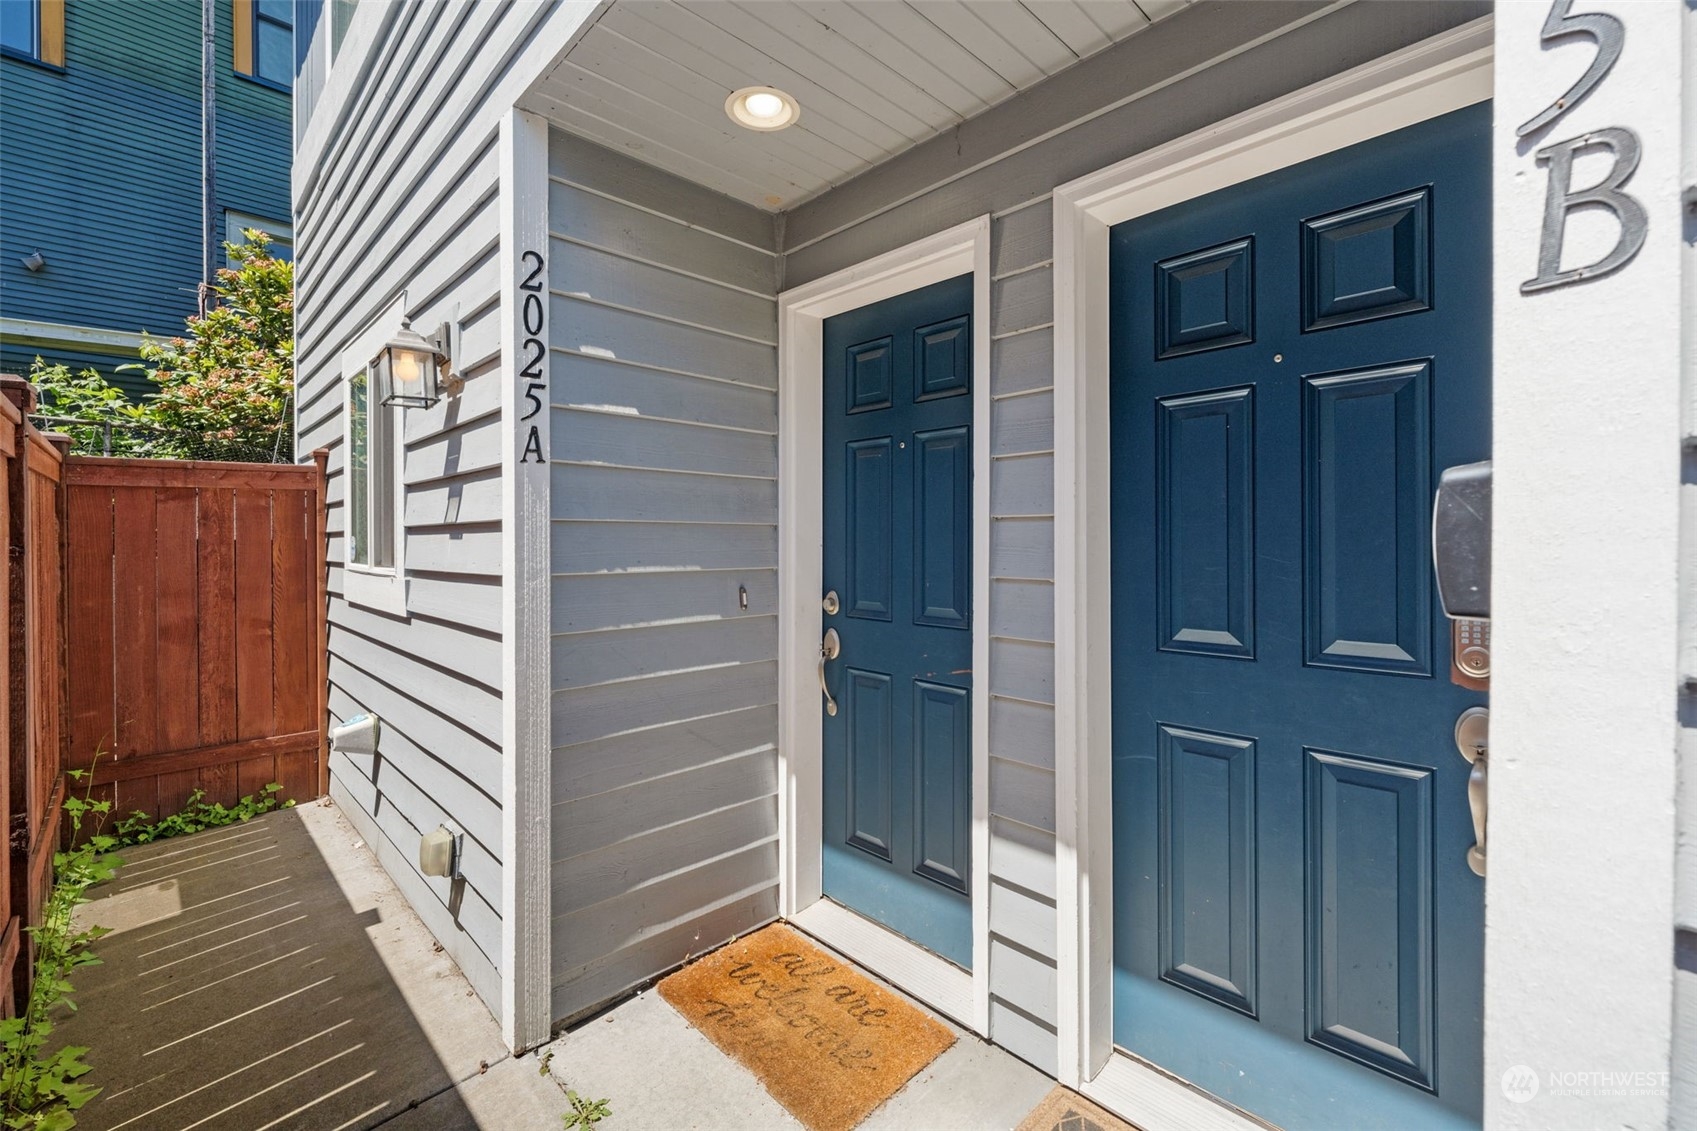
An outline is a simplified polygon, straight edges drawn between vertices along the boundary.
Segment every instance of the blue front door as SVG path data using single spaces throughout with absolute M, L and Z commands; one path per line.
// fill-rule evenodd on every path
M 825 674 L 839 710 L 824 719 L 823 894 L 962 966 L 970 966 L 972 510 L 971 276 L 931 285 L 827 320 L 824 327 L 824 589 L 836 595 L 838 611 L 823 618 L 840 636 L 841 653 Z
M 1476 1126 L 1481 1108 L 1482 880 L 1469 870 L 1468 768 L 1451 735 L 1457 715 L 1485 698 L 1450 682 L 1448 633 L 1430 567 L 1430 503 L 1442 468 L 1489 457 L 1490 289 L 1489 108 L 1481 104 L 1117 226 L 1111 231 L 1111 375 L 1113 587 L 1114 1042 L 1263 1118 L 1292 1129 Z

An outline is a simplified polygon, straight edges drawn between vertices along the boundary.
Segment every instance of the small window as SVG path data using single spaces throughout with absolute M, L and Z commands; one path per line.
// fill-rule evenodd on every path
M 381 403 L 376 359 L 405 320 L 405 296 L 396 300 L 342 348 L 341 359 L 344 399 L 342 463 L 344 502 L 344 596 L 350 603 L 398 616 L 407 616 L 403 409 Z
M 348 490 L 348 561 L 374 570 L 395 568 L 394 541 L 394 469 L 393 410 L 375 402 L 370 365 L 348 377 Z
M 292 85 L 294 56 L 292 0 L 254 0 L 254 52 L 255 76 L 287 88 Z
M 233 67 L 237 73 L 283 90 L 291 90 L 294 71 L 294 23 L 293 0 L 231 0 L 233 16 Z
M 10 52 L 32 58 L 36 58 L 38 46 L 37 32 L 39 11 L 37 0 L 0 0 L 0 46 Z
M 64 0 L 0 0 L 0 53 L 61 67 L 64 63 Z
M 358 0 L 331 0 L 331 53 L 334 58 L 346 36 L 352 22 Z
M 293 257 L 292 225 L 270 220 L 248 214 L 225 210 L 225 243 L 240 245 L 247 242 L 245 232 L 251 229 L 257 229 L 264 232 L 270 240 L 269 251 L 274 258 L 291 261 Z M 233 261 L 227 257 L 227 266 L 233 266 Z

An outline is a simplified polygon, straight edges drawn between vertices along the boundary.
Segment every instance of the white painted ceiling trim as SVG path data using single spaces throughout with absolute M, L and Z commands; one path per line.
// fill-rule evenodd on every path
M 649 0 L 615 0 L 520 102 L 585 138 L 765 210 L 787 210 L 975 116 L 1181 9 L 1187 0 Z M 755 85 L 773 86 L 795 98 L 802 109 L 797 125 L 762 134 L 736 126 L 724 112 L 725 100 L 733 91 Z

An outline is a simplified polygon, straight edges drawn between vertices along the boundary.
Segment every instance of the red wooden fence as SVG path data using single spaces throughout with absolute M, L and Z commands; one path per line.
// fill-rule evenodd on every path
M 325 647 L 323 465 L 269 465 L 73 457 L 66 464 L 68 695 L 67 768 L 93 768 L 96 796 L 111 796 L 117 813 L 175 814 L 196 788 L 225 805 L 274 781 L 283 785 L 283 797 L 304 801 L 326 793 L 324 735 Z
M 112 798 L 118 816 L 139 808 L 155 817 L 179 812 L 195 788 L 227 805 L 275 780 L 286 798 L 304 802 L 327 793 L 324 452 L 311 467 L 70 457 L 67 438 L 45 435 L 28 423 L 34 392 L 20 378 L 0 375 L 0 534 L 7 556 L 0 574 L 0 656 L 8 676 L 0 704 L 0 824 L 8 832 L 9 851 L 0 851 L 0 1012 L 9 1017 L 27 985 L 33 956 L 24 925 L 36 923 L 51 882 L 52 853 L 61 841 L 65 769 L 93 769 L 93 795 Z
M 25 991 L 34 951 L 21 927 L 37 922 L 51 881 L 52 854 L 58 842 L 58 814 L 64 786 L 60 770 L 64 684 L 62 572 L 64 534 L 61 488 L 66 438 L 53 439 L 30 426 L 25 415 L 34 395 L 14 378 L 0 384 L 0 523 L 6 550 L 3 644 L 8 680 L 3 698 L 5 757 L 0 759 L 0 804 L 9 839 L 0 891 L 0 1006 L 10 1016 L 16 995 Z

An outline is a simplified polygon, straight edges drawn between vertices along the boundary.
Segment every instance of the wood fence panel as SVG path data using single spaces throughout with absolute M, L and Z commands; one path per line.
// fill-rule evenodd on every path
M 8 837 L 12 828 L 9 780 L 13 740 L 11 677 L 17 670 L 12 643 L 13 603 L 10 565 L 0 562 L 0 658 L 9 677 L 0 691 L 0 834 Z M 12 895 L 12 851 L 0 851 L 0 1016 L 15 1016 L 13 986 L 21 938 L 21 918 L 15 913 Z M 23 415 L 8 400 L 0 399 L 0 548 L 10 557 L 12 530 L 11 490 Z
M 11 1015 L 27 985 L 34 954 L 25 927 L 38 921 L 52 882 L 52 856 L 61 839 L 66 767 L 94 770 L 89 789 L 113 800 L 120 815 L 139 808 L 155 816 L 178 810 L 196 788 L 227 804 L 276 780 L 295 801 L 321 796 L 326 773 L 324 459 L 306 468 L 66 457 L 66 439 L 45 436 L 28 423 L 34 395 L 20 378 L 0 377 L 0 654 L 7 676 L 0 704 L 0 817 L 9 850 L 0 853 L 0 1014 Z
M 236 579 L 234 588 L 238 641 L 236 675 L 237 739 L 261 738 L 274 733 L 276 720 L 273 709 L 274 699 L 269 658 L 274 648 L 272 601 L 272 552 L 270 544 L 272 516 L 272 491 L 256 489 L 236 493 L 235 502 Z
M 51 880 L 52 856 L 58 842 L 58 812 L 63 799 L 61 756 L 66 733 L 64 503 L 61 485 L 65 438 L 44 436 L 24 416 L 33 406 L 33 392 L 17 377 L 0 377 L 0 454 L 4 501 L 0 514 L 6 557 L 4 572 L 4 647 L 7 672 L 0 785 L 8 843 L 0 934 L 0 1004 L 9 1013 L 28 991 L 35 948 L 24 928 L 39 921 Z
M 321 468 L 73 457 L 66 464 L 66 491 L 72 505 L 71 545 L 80 545 L 83 518 L 110 513 L 111 630 L 77 635 L 70 642 L 73 699 L 109 678 L 114 709 L 112 757 L 94 763 L 94 782 L 113 789 L 120 814 L 139 808 L 155 817 L 180 810 L 196 788 L 226 804 L 278 781 L 285 797 L 303 802 L 321 795 L 325 755 L 321 624 L 324 614 L 323 474 Z M 67 750 L 68 765 L 88 766 L 97 746 Z M 103 608 L 96 602 L 72 615 L 98 619 Z

